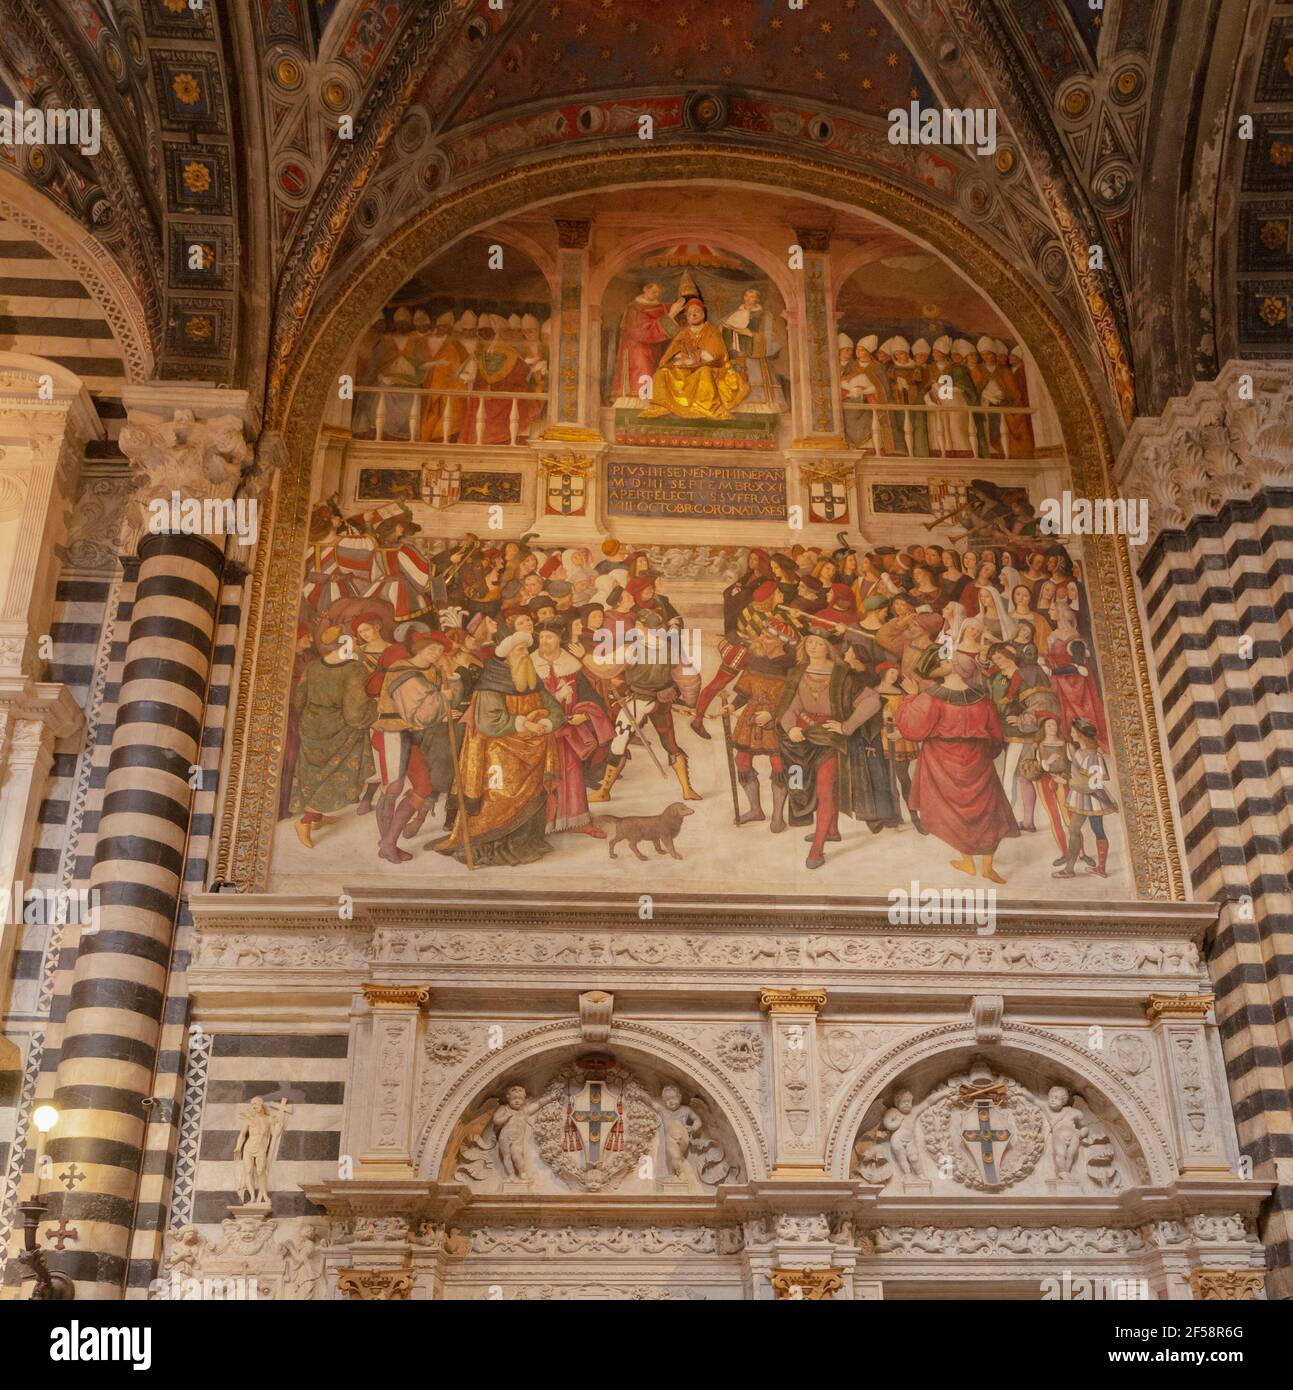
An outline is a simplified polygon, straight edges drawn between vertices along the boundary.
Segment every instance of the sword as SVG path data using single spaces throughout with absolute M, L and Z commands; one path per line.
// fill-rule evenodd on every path
M 668 775 L 642 731 L 641 727 L 632 717 L 625 703 L 617 698 L 612 696 L 612 702 L 618 713 L 623 716 L 631 731 L 631 735 L 636 736 L 637 740 L 646 751 L 656 769 L 664 779 L 668 780 Z
M 728 704 L 725 700 L 721 702 L 721 717 L 734 813 L 734 823 L 739 826 L 741 822 L 741 815 L 738 797 L 738 784 L 732 740 L 731 711 Z
M 842 624 L 794 609 L 784 604 L 777 604 L 776 608 L 794 616 L 829 628 L 840 633 L 851 633 L 861 636 L 874 638 L 875 634 L 862 629 Z

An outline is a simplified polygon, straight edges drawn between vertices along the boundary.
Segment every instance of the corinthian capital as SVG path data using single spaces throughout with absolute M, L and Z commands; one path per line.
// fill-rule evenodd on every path
M 231 414 L 199 419 L 191 410 L 175 409 L 169 417 L 136 411 L 120 432 L 118 444 L 137 472 L 138 487 L 124 514 L 119 549 L 125 554 L 133 551 L 148 521 L 150 505 L 157 501 L 204 504 L 229 502 L 235 495 L 250 457 L 241 417 Z
M 1149 526 L 1145 544 L 1150 546 L 1161 532 L 1186 529 L 1197 517 L 1214 515 L 1228 502 L 1248 499 L 1266 486 L 1287 487 L 1293 479 L 1293 364 L 1231 361 L 1213 382 L 1197 382 L 1188 396 L 1172 399 L 1159 418 L 1138 418 L 1130 430 L 1116 470 L 1122 496 L 1148 500 Z

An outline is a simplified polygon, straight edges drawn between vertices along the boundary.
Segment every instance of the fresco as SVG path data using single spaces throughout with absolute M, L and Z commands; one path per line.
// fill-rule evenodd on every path
M 547 416 L 551 326 L 548 284 L 525 255 L 482 236 L 464 241 L 450 264 L 441 263 L 409 281 L 376 318 L 353 353 L 354 398 L 348 422 L 354 439 L 477 445 L 516 444 Z M 483 293 L 464 296 L 461 277 L 464 268 L 475 271 Z
M 1080 537 L 1046 533 L 1038 509 L 1062 471 L 1062 445 L 1045 442 L 1026 348 L 967 278 L 893 233 L 879 229 L 849 255 L 830 305 L 839 358 L 826 389 L 838 393 L 845 430 L 833 459 L 797 459 L 787 440 L 808 351 L 789 325 L 806 323 L 754 262 L 716 242 L 661 240 L 603 279 L 596 352 L 587 352 L 590 454 L 536 480 L 553 343 L 548 283 L 532 261 L 508 248 L 506 270 L 485 269 L 493 238 L 484 232 L 408 282 L 357 348 L 350 470 L 310 516 L 280 788 L 273 875 L 285 885 L 341 874 L 489 888 L 641 889 L 844 898 L 885 895 L 900 878 L 1039 898 L 1070 887 L 1082 899 L 1131 896 L 1116 769 Z M 759 455 L 701 453 L 718 439 Z
M 602 379 L 604 403 L 615 407 L 615 438 L 620 443 L 683 446 L 698 445 L 773 448 L 780 417 L 788 405 L 788 358 L 783 301 L 766 274 L 745 259 L 703 243 L 691 242 L 662 247 L 638 260 L 610 283 L 602 305 Z

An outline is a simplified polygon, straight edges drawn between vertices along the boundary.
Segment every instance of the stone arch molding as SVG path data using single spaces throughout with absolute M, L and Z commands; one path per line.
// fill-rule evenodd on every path
M 1057 1034 L 1032 1025 L 1005 1022 L 1000 1043 L 988 1044 L 977 1042 L 974 1023 L 968 1021 L 940 1026 L 892 1045 L 862 1069 L 845 1092 L 828 1127 L 826 1167 L 831 1176 L 847 1180 L 854 1139 L 870 1106 L 916 1064 L 944 1054 L 950 1055 L 968 1048 L 988 1061 L 1008 1069 L 1013 1055 L 1022 1055 L 1036 1062 L 1049 1062 L 1081 1080 L 1083 1089 L 1098 1095 L 1128 1127 L 1139 1155 L 1147 1167 L 1150 1185 L 1167 1186 L 1178 1174 L 1170 1138 L 1145 1102 L 1108 1064 Z
M 647 1023 L 616 1020 L 606 1050 L 618 1055 L 621 1047 L 640 1054 L 703 1089 L 730 1129 L 739 1147 L 741 1164 L 748 1181 L 766 1178 L 771 1170 L 771 1157 L 759 1118 L 749 1101 L 703 1051 Z M 578 1021 L 568 1019 L 534 1026 L 511 1039 L 496 1051 L 485 1053 L 466 1069 L 434 1106 L 419 1137 L 413 1165 L 421 1178 L 434 1180 L 440 1172 L 452 1135 L 469 1105 L 491 1086 L 502 1084 L 510 1072 L 543 1055 L 583 1043 Z
M 152 377 L 155 351 L 147 315 L 133 286 L 109 252 L 99 242 L 41 194 L 5 168 L 0 168 L 0 218 L 20 227 L 78 278 L 107 322 L 127 366 L 129 383 L 146 381 Z

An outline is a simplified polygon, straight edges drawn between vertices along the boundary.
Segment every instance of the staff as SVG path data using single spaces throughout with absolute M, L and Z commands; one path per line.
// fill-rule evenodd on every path
M 453 718 L 454 711 L 450 708 L 447 713 L 446 717 L 452 760 L 455 770 L 455 784 L 458 808 L 458 820 L 461 827 L 465 859 L 469 870 L 474 870 L 475 866 L 464 791 L 462 769 L 460 765 Z

